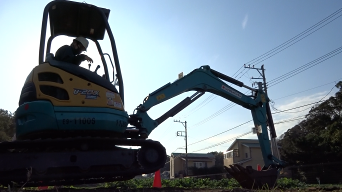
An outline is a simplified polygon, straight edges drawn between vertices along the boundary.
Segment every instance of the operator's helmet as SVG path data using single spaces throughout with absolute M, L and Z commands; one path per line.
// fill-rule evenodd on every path
M 89 43 L 87 39 L 83 37 L 79 36 L 81 37 L 77 37 L 76 39 L 73 39 L 79 42 L 83 45 L 86 50 L 87 48 Z

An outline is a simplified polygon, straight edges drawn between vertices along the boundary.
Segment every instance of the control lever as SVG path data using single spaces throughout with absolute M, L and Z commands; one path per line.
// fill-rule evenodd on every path
M 95 69 L 94 73 L 97 73 L 97 71 L 100 67 L 100 65 L 97 65 L 96 69 Z

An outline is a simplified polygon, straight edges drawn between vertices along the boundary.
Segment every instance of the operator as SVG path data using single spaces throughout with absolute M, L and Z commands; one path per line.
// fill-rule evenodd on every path
M 86 56 L 88 55 L 80 54 L 81 53 L 87 49 L 89 43 L 87 39 L 83 37 L 80 36 L 73 40 L 73 41 L 69 47 L 69 45 L 65 45 L 59 48 L 56 53 L 55 56 L 55 60 L 67 62 L 77 65 L 80 65 L 82 61 L 83 61 L 87 60 L 88 62 L 93 63 L 93 61 L 90 57 Z

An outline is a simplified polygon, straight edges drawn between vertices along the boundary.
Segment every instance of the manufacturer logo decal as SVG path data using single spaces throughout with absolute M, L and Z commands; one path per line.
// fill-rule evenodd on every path
M 161 94 L 157 96 L 156 97 L 158 101 L 159 101 L 165 98 L 166 97 L 165 94 L 161 93 L 163 94 Z
M 238 92 L 224 85 L 222 85 L 221 88 L 231 94 L 239 98 L 243 97 L 241 96 L 243 95 Z
M 85 95 L 85 99 L 97 99 L 98 96 L 99 98 L 99 91 L 95 90 L 84 89 L 80 89 L 74 88 L 74 95 Z

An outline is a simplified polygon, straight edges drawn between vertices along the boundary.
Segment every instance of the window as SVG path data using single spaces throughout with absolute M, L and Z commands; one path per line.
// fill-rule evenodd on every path
M 233 151 L 234 157 L 239 157 L 239 150 L 238 149 L 234 149 Z
M 232 151 L 227 153 L 226 152 L 225 156 L 226 160 L 228 158 L 232 158 L 233 156 L 233 152 Z
M 194 167 L 199 168 L 204 168 L 205 167 L 205 163 L 203 162 L 194 162 Z
M 246 158 L 248 158 L 248 153 L 245 153 Z

